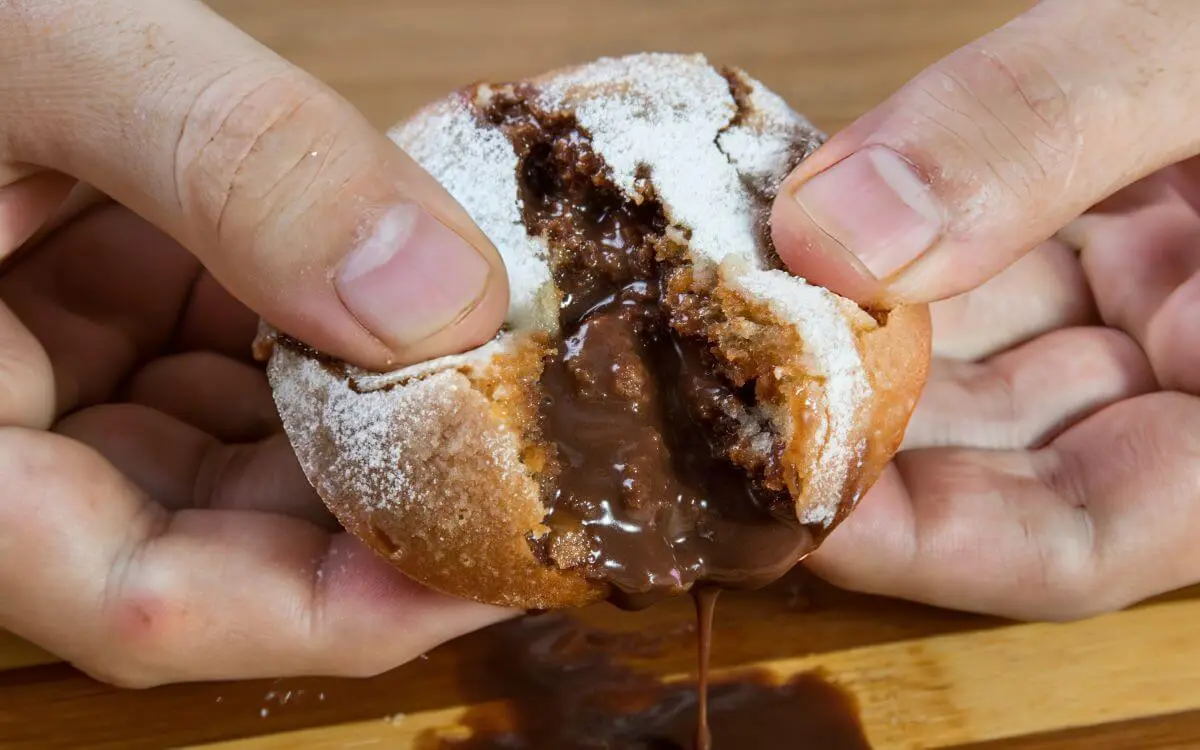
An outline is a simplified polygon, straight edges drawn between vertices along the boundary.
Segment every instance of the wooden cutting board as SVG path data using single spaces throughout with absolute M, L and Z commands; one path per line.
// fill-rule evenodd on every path
M 1200 588 L 1188 590 L 1118 613 L 1071 624 L 1017 624 L 843 592 L 800 574 L 762 592 L 726 596 L 718 610 L 713 661 L 717 677 L 754 669 L 781 678 L 816 672 L 850 697 L 866 738 L 874 750 L 914 750 L 918 748 L 1037 749 L 1080 747 L 1101 750 L 1200 747 Z M 305 750 L 370 747 L 431 750 L 439 737 L 460 737 L 482 717 L 499 724 L 523 707 L 511 703 L 518 691 L 495 661 L 497 641 L 486 630 L 442 647 L 390 673 L 366 680 L 315 678 L 166 686 L 146 691 L 124 691 L 100 685 L 12 638 L 0 638 L 0 745 L 12 749 L 194 747 L 227 750 Z M 576 616 L 592 630 L 636 635 L 640 642 L 659 645 L 621 660 L 633 668 L 667 681 L 692 678 L 695 665 L 692 613 L 688 601 L 675 601 L 635 614 L 599 605 Z
M 800 578 L 760 593 L 725 597 L 718 612 L 714 663 L 719 675 L 757 667 L 780 677 L 817 670 L 853 698 L 865 734 L 874 748 L 1097 748 L 1200 748 L 1200 589 L 1187 591 L 1120 613 L 1068 625 L 1014 624 L 840 592 Z M 211 4 L 260 39 L 344 92 L 381 128 L 459 84 L 482 78 L 515 77 L 602 55 L 645 50 L 702 51 L 718 62 L 744 66 L 827 130 L 836 130 L 883 98 L 928 63 L 1029 7 L 1028 0 L 510 0 L 212 0 Z M 219 747 L 240 750 L 275 748 L 427 748 L 432 737 L 460 730 L 464 717 L 511 712 L 512 684 L 490 666 L 488 633 L 465 637 L 388 674 L 367 680 L 303 679 L 170 686 L 147 691 L 121 691 L 94 682 L 32 646 L 0 633 L 0 749 Z M 634 615 L 600 607 L 579 614 L 592 627 L 660 638 L 664 648 L 633 665 L 665 679 L 689 678 L 694 667 L 689 603 L 674 602 Z

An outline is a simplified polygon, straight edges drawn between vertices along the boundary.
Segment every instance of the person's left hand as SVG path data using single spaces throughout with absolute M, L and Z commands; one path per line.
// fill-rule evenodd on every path
M 338 528 L 308 484 L 278 427 L 264 370 L 249 358 L 258 318 L 310 346 L 363 367 L 384 368 L 470 348 L 493 336 L 507 306 L 507 281 L 497 252 L 452 197 L 337 93 L 287 63 L 194 0 L 104 0 L 66 3 L 0 2 L 0 624 L 103 680 L 127 686 L 302 674 L 363 675 L 389 670 L 437 644 L 516 613 L 445 596 L 416 585 Z
M 506 615 L 498 610 L 434 593 L 405 578 L 338 528 L 304 477 L 279 426 L 263 369 L 250 358 L 258 318 L 226 293 L 189 253 L 127 209 L 110 203 L 91 208 L 47 237 L 0 275 L 0 392 L 2 405 L 55 423 L 51 432 L 0 428 L 0 528 L 0 609 L 5 623 L 106 681 L 135 686 L 182 680 L 274 676 L 301 673 L 364 675 L 388 669 L 449 638 Z

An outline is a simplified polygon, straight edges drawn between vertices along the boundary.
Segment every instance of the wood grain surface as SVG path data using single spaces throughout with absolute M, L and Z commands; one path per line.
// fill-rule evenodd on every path
M 878 102 L 927 64 L 1029 7 L 1027 0 L 470 0 L 212 0 L 211 5 L 251 34 L 343 92 L 381 129 L 449 89 L 474 80 L 513 78 L 603 55 L 645 50 L 704 52 L 717 62 L 740 65 L 778 91 L 822 128 L 835 131 Z M 1200 748 L 1200 590 L 1188 590 L 1109 616 L 1067 625 L 1016 624 L 846 593 L 797 575 L 764 592 L 725 597 L 718 614 L 714 666 L 721 674 L 757 666 L 781 676 L 819 668 L 856 698 L 866 734 L 876 748 L 958 747 L 978 750 Z M 96 683 L 37 648 L 0 633 L 0 749 L 219 747 L 240 750 L 287 748 L 415 747 L 418 738 L 454 729 L 467 711 L 503 712 L 513 692 L 502 674 L 490 668 L 488 632 L 465 637 L 385 675 L 365 680 L 314 678 L 168 686 L 146 691 L 122 691 Z M 668 680 L 688 676 L 693 668 L 692 621 L 688 602 L 673 602 L 635 615 L 597 606 L 578 615 L 593 627 L 659 637 L 666 647 L 635 665 Z

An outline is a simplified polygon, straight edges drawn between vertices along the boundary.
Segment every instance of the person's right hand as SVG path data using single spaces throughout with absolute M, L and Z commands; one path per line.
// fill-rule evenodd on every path
M 815 572 L 845 587 L 956 608 L 1026 618 L 1068 619 L 1114 609 L 1200 580 L 1200 157 L 1200 4 L 1189 0 L 1045 0 L 1023 16 L 932 66 L 883 104 L 826 143 L 787 180 L 773 211 L 773 232 L 780 254 L 795 273 L 866 303 L 933 302 L 935 364 L 900 454 L 872 492 L 808 563 Z

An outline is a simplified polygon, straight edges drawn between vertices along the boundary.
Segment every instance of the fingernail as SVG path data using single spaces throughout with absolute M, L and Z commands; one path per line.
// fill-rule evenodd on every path
M 358 321 L 386 343 L 398 347 L 410 345 L 425 339 L 463 317 L 479 304 L 485 292 L 491 270 L 488 262 L 478 251 L 457 234 L 416 205 L 401 205 L 390 209 L 377 221 L 368 237 L 347 256 L 335 283 L 339 296 Z
M 872 146 L 855 153 L 802 184 L 794 195 L 795 200 L 821 230 L 856 256 L 877 279 L 886 279 L 905 267 L 932 246 L 942 233 L 944 222 L 943 211 L 926 184 L 905 159 L 887 147 Z

